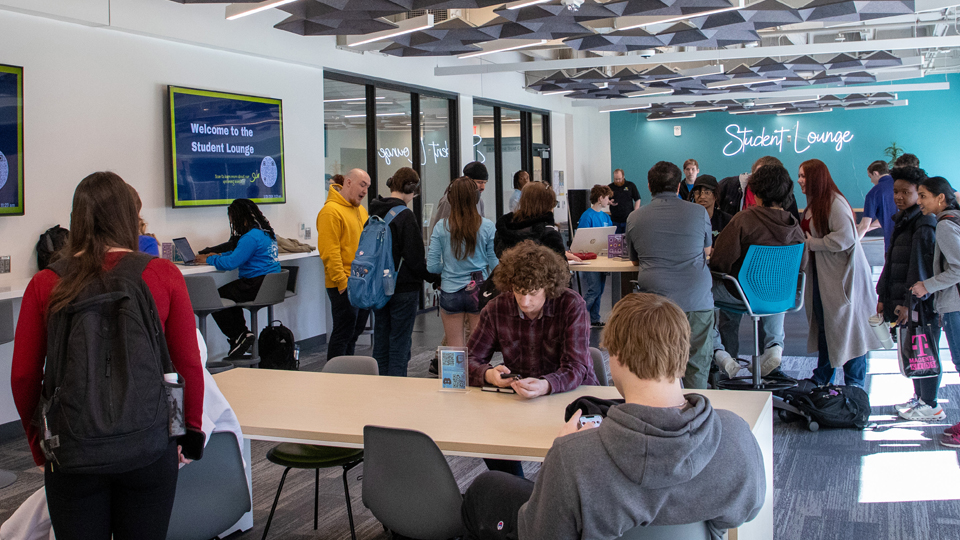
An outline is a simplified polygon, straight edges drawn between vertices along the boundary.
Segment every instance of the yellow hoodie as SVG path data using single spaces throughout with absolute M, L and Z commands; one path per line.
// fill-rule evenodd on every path
M 325 268 L 325 286 L 329 288 L 346 289 L 351 264 L 356 254 L 362 229 L 368 218 L 367 210 L 361 206 L 355 207 L 340 194 L 341 185 L 332 185 L 327 198 L 316 219 L 318 249 Z

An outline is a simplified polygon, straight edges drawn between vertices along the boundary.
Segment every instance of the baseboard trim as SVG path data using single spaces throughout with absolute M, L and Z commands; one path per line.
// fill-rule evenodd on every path
M 18 439 L 25 438 L 25 433 L 21 422 L 19 420 L 6 423 L 0 425 L 0 443 L 3 443 Z
M 317 353 L 324 348 L 327 342 L 327 335 L 325 334 L 315 336 L 298 341 L 296 342 L 300 347 L 300 354 L 304 355 Z

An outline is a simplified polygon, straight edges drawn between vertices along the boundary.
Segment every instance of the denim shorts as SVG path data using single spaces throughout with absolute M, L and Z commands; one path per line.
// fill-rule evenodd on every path
M 447 293 L 441 289 L 439 303 L 442 310 L 448 314 L 454 314 L 465 313 L 476 314 L 480 312 L 478 295 L 476 290 L 470 290 L 470 285 L 452 293 Z

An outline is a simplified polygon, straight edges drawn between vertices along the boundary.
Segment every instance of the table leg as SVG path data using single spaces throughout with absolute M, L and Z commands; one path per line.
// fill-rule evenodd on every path
M 622 297 L 632 293 L 633 291 L 633 285 L 631 282 L 631 277 L 635 275 L 634 273 L 611 272 L 611 309 Z

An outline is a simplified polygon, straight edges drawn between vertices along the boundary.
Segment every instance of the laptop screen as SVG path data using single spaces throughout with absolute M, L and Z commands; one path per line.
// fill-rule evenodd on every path
M 176 248 L 184 262 L 191 262 L 195 260 L 195 255 L 188 241 L 185 237 L 172 239 Z

